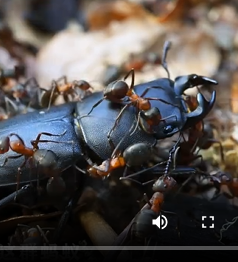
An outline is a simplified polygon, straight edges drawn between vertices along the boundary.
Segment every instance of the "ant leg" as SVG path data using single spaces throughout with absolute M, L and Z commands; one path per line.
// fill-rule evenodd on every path
M 128 180 L 133 182 L 141 186 L 142 186 L 144 185 L 140 182 L 131 178 L 128 176 L 124 177 L 120 177 L 119 180 Z M 153 181 L 154 181 L 154 180 L 153 179 Z
M 132 68 L 126 75 L 124 78 L 124 81 L 128 78 L 131 73 L 132 75 L 132 84 L 134 81 L 134 77 L 135 71 L 134 73 L 134 68 Z
M 125 178 L 121 177 L 119 178 L 122 179 L 128 179 L 136 176 L 143 173 L 151 170 L 158 166 L 163 165 L 167 163 L 167 161 L 163 161 L 163 162 L 158 163 L 153 166 L 142 170 L 127 176 Z
M 46 244 L 49 245 L 49 242 L 45 234 L 42 229 L 41 229 L 39 225 L 36 225 L 36 227 L 38 231 L 43 238 Z
M 25 147 L 25 144 L 23 140 L 18 134 L 14 133 L 10 133 L 9 136 L 9 137 L 16 136 Z M 12 149 L 11 146 L 10 148 Z
M 131 91 L 134 87 L 135 73 L 134 69 L 132 68 L 129 72 L 124 78 L 124 82 L 128 77 L 131 73 L 132 74 L 131 85 L 130 84 L 129 92 L 131 92 Z
M 169 51 L 171 47 L 171 43 L 170 41 L 166 41 L 164 44 L 162 58 L 162 65 L 166 72 L 167 72 L 168 78 L 170 78 L 170 74 L 168 68 L 166 60 L 167 58 L 168 51 Z
M 77 92 L 75 88 L 76 87 L 78 87 L 80 90 L 80 88 L 76 83 L 77 81 L 75 80 L 72 84 L 72 85 L 71 89 L 69 93 L 72 97 L 74 101 L 80 101 L 80 102 L 82 101 L 81 97 Z M 82 89 L 81 88 L 82 92 L 87 92 L 85 91 Z
M 53 88 L 51 90 L 49 101 L 48 107 L 47 110 L 49 110 L 53 99 L 53 97 L 55 93 L 55 91 L 58 86 L 57 82 L 53 80 L 52 82 L 52 86 Z
M 144 97 L 151 88 L 158 88 L 166 90 L 165 89 L 165 88 L 158 86 L 150 86 L 146 88 L 140 96 L 140 97 Z
M 111 135 L 118 124 L 121 117 L 123 113 L 130 104 L 126 104 L 121 110 L 117 117 L 113 126 L 107 135 L 108 140 L 110 145 L 111 145 L 112 149 L 116 148 L 115 147 L 110 137 L 111 137 Z
M 61 141 L 47 140 L 37 140 L 38 141 L 36 142 L 36 140 L 32 140 L 31 139 L 31 143 L 34 147 L 36 143 L 38 143 L 36 144 L 41 143 L 48 143 L 48 142 L 60 144 L 63 143 L 68 143 L 72 144 L 75 142 L 73 141 Z
M 184 186 L 195 177 L 196 173 L 195 173 L 191 175 L 185 180 L 186 181 L 182 183 L 182 184 L 177 191 L 175 195 L 175 196 L 179 194 Z
M 136 131 L 138 127 L 140 122 L 140 118 L 142 113 L 142 111 L 139 111 L 137 116 L 137 120 L 136 125 L 134 129 L 130 134 L 131 137 Z
M 98 101 L 98 102 L 94 104 L 89 112 L 85 115 L 79 117 L 78 119 L 80 119 L 87 116 L 91 114 L 91 113 L 94 109 L 95 108 L 104 100 L 105 100 L 105 97 L 103 97 L 103 98 Z
M 54 142 L 59 143 L 58 141 L 42 140 L 40 140 L 40 138 L 42 135 L 51 136 L 59 137 L 64 135 L 67 131 L 66 129 L 62 134 L 53 134 L 45 132 L 42 132 L 38 134 L 36 139 L 31 141 L 32 146 L 35 148 L 37 148 L 39 142 L 44 142 L 42 141 L 49 142 Z M 65 141 L 64 143 L 66 143 Z
M 177 224 L 176 229 L 178 232 L 178 236 L 180 239 L 180 219 L 177 213 L 169 211 L 164 211 L 163 209 L 163 213 L 170 215 L 176 216 L 177 218 Z
M 175 105 L 164 100 L 159 98 L 146 98 L 146 100 L 149 100 L 160 101 L 166 104 L 171 105 L 175 107 L 180 108 L 180 106 L 176 105 Z
M 46 132 L 42 132 L 38 134 L 36 140 L 35 139 L 36 143 L 39 139 L 40 141 L 40 138 L 42 135 L 51 136 L 59 137 L 65 135 L 67 131 L 66 129 L 63 133 L 59 134 L 54 134 Z
M 16 194 L 14 199 L 15 203 L 17 198 L 20 182 L 20 178 L 22 174 L 22 169 L 25 165 L 27 161 L 27 160 L 26 156 L 25 159 L 21 166 L 19 167 L 18 168 L 17 179 Z
M 56 80 L 53 80 L 57 83 L 60 83 L 58 82 L 63 81 L 65 85 L 66 83 L 67 85 L 67 76 L 63 75 L 65 76 L 62 76 Z
M 143 195 L 143 200 L 145 200 L 147 204 L 151 207 L 152 205 L 148 196 L 145 192 Z
M 13 109 L 14 111 L 14 114 L 17 114 L 18 108 L 16 104 L 10 99 L 8 97 L 4 96 L 4 97 L 6 108 L 7 115 L 10 116 L 10 104 Z
M 27 80 L 26 81 L 23 85 L 24 87 L 28 86 L 31 82 L 37 87 L 39 87 L 39 85 L 36 79 L 37 78 L 32 77 Z
M 5 159 L 3 164 L 1 165 L 2 167 L 5 166 L 9 159 L 16 159 L 21 157 L 22 156 L 24 155 L 18 155 L 16 156 L 10 156 Z

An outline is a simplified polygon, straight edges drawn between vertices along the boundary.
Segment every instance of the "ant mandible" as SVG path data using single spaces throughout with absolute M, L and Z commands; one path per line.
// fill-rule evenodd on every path
M 10 156 L 6 157 L 5 161 L 4 162 L 1 166 L 5 166 L 9 159 L 15 159 L 19 158 L 23 156 L 26 157 L 24 161 L 18 169 L 17 182 L 17 187 L 16 191 L 18 191 L 20 181 L 20 177 L 22 173 L 22 169 L 27 163 L 31 159 L 35 161 L 38 165 L 46 167 L 51 167 L 55 166 L 56 156 L 55 158 L 55 153 L 50 150 L 40 149 L 39 148 L 38 144 L 41 143 L 45 143 L 49 142 L 56 143 L 73 143 L 73 141 L 69 141 L 65 142 L 65 141 L 44 140 L 40 140 L 40 139 L 42 135 L 59 137 L 64 135 L 67 131 L 66 130 L 61 134 L 53 134 L 45 132 L 42 132 L 37 135 L 36 139 L 31 141 L 32 148 L 25 146 L 25 144 L 23 140 L 18 134 L 14 133 L 12 133 L 5 137 L 0 140 L 0 154 L 4 154 L 9 151 L 9 149 L 19 154 L 20 155 Z M 13 141 L 9 140 L 12 136 L 16 136 L 19 140 Z

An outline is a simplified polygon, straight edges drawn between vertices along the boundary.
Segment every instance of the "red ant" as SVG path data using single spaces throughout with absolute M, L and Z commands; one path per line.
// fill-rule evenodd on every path
M 152 53 L 146 53 L 145 55 L 141 57 L 137 57 L 133 54 L 131 54 L 131 55 L 128 62 L 126 62 L 122 65 L 122 69 L 120 69 L 124 72 L 125 72 L 129 71 L 132 68 L 134 68 L 135 71 L 141 71 L 147 63 L 148 64 L 157 65 L 161 64 L 161 59 L 158 54 Z
M 178 215 L 175 213 L 162 210 L 162 206 L 164 202 L 164 194 L 171 189 L 176 185 L 176 181 L 172 177 L 168 176 L 162 176 L 153 184 L 153 191 L 155 191 L 150 200 L 145 193 L 144 198 L 147 202 L 141 209 L 129 224 L 118 237 L 114 244 L 119 245 L 123 245 L 130 232 L 131 238 L 136 240 L 140 242 L 144 241 L 154 233 L 154 227 L 152 223 L 152 220 L 157 218 L 162 211 L 169 214 L 174 215 Z M 177 222 L 177 228 L 179 228 L 179 219 Z M 141 185 L 147 184 L 146 182 Z
M 158 108 L 156 114 L 154 114 L 154 111 L 151 113 L 154 115 L 148 115 L 152 112 L 147 110 L 153 110 L 151 106 L 150 100 L 160 101 L 166 104 L 172 105 L 171 103 L 159 98 L 144 98 L 144 97 L 151 87 L 146 88 L 140 96 L 135 93 L 133 89 L 134 87 L 134 68 L 124 77 L 124 81 L 121 80 L 117 80 L 109 84 L 105 89 L 103 98 L 99 100 L 96 104 L 94 104 L 88 114 L 80 117 L 81 118 L 85 117 L 91 114 L 94 108 L 95 108 L 104 100 L 108 100 L 115 103 L 123 103 L 125 98 L 127 98 L 126 104 L 121 110 L 117 117 L 113 126 L 107 135 L 108 139 L 111 143 L 110 137 L 112 133 L 118 124 L 121 117 L 124 111 L 131 105 L 138 109 L 138 115 L 137 119 L 139 124 L 140 116 L 144 115 L 144 120 L 149 120 L 146 122 L 154 125 L 159 123 L 157 122 L 162 121 L 168 118 L 162 118 Z M 128 85 L 125 81 L 130 74 L 132 74 L 132 79 L 130 87 Z M 127 103 L 128 99 L 130 101 Z
M 98 166 L 93 164 L 93 163 L 89 158 L 85 157 L 86 160 L 90 166 L 87 171 L 91 176 L 98 177 L 105 177 L 109 175 L 113 170 L 123 167 L 125 167 L 124 173 L 123 177 L 125 174 L 128 166 L 129 167 L 137 167 L 147 162 L 153 158 L 153 146 L 147 144 L 142 142 L 134 144 L 126 148 L 123 153 L 119 151 L 119 148 L 124 141 L 130 133 L 130 132 L 134 126 L 134 122 L 129 131 L 120 141 L 115 148 L 110 158 L 102 162 L 102 164 Z
M 231 174 L 222 172 L 223 171 L 219 171 L 215 174 L 211 176 L 214 177 L 218 179 L 219 183 L 214 184 L 217 190 L 213 199 L 214 199 L 219 196 L 220 191 L 220 187 L 223 185 L 226 185 L 228 188 L 230 192 L 230 194 L 225 192 L 223 192 L 223 196 L 224 194 L 227 198 L 232 199 L 235 197 L 238 197 L 238 178 L 233 178 Z
M 54 228 L 42 228 L 38 225 L 34 226 L 36 227 L 31 227 L 27 225 L 19 224 L 18 223 L 16 230 L 14 234 L 10 239 L 10 243 L 13 245 L 42 245 L 44 244 L 49 245 L 49 243 L 48 236 L 50 232 L 49 230 L 54 230 Z
M 56 143 L 73 143 L 73 141 L 64 142 L 49 140 L 40 140 L 40 139 L 42 135 L 51 136 L 62 136 L 68 131 L 64 131 L 63 133 L 58 135 L 45 132 L 39 133 L 36 138 L 36 139 L 31 141 L 32 148 L 26 147 L 24 142 L 22 138 L 18 135 L 16 133 L 12 133 L 5 137 L 0 140 L 0 154 L 3 154 L 9 151 L 9 149 L 19 154 L 20 155 L 10 156 L 6 157 L 5 161 L 4 162 L 1 166 L 5 166 L 9 159 L 15 159 L 19 158 L 23 156 L 26 158 L 20 167 L 18 167 L 17 183 L 17 187 L 16 191 L 18 191 L 20 181 L 20 177 L 22 173 L 22 169 L 30 159 L 34 161 L 40 166 L 47 168 L 53 167 L 56 165 L 56 161 L 57 161 L 55 153 L 50 150 L 43 149 L 39 149 L 38 143 L 45 143 L 49 142 Z M 9 140 L 12 136 L 16 136 L 19 140 L 13 141 Z
M 163 121 L 169 118 L 175 116 L 171 116 L 166 118 L 162 118 L 158 108 L 156 114 L 152 113 L 154 115 L 147 116 L 145 112 L 149 114 L 148 110 L 153 110 L 151 106 L 150 100 L 160 101 L 166 104 L 171 105 L 175 107 L 180 107 L 170 103 L 162 99 L 158 98 L 143 98 L 152 87 L 151 86 L 145 89 L 141 95 L 136 94 L 134 90 L 133 91 L 134 85 L 135 73 L 133 67 L 124 78 L 124 80 L 117 80 L 110 83 L 105 89 L 103 93 L 103 98 L 99 100 L 96 104 L 94 104 L 88 114 L 79 117 L 82 118 L 90 115 L 91 113 L 102 101 L 107 100 L 111 102 L 122 104 L 124 101 L 126 104 L 121 110 L 117 117 L 113 126 L 107 135 L 110 144 L 113 144 L 110 138 L 112 133 L 118 124 L 121 117 L 124 111 L 131 105 L 138 109 L 138 124 L 142 114 L 149 125 L 149 128 L 151 127 L 150 125 L 155 125 L 159 123 L 159 121 Z M 166 71 L 169 79 L 170 75 L 167 66 L 166 59 L 167 53 L 170 47 L 171 43 L 168 41 L 166 41 L 164 46 L 163 53 L 162 65 Z M 130 88 L 125 81 L 129 76 L 131 73 L 132 75 L 131 83 Z M 128 99 L 125 101 L 124 99 Z
M 152 157 L 152 155 L 153 151 L 151 146 L 145 143 L 139 143 L 132 145 L 125 149 L 123 153 L 124 154 L 118 153 L 116 149 L 114 151 L 111 158 L 106 160 L 102 162 L 102 164 L 98 166 L 94 165 L 93 164 L 90 160 L 87 160 L 90 165 L 88 169 L 89 174 L 95 177 L 105 177 L 109 175 L 112 171 L 121 167 L 125 167 L 124 174 L 126 173 L 127 167 L 133 167 L 140 166 L 144 163 L 148 162 Z
M 64 100 L 67 102 L 69 101 L 69 96 L 76 97 L 80 100 L 84 97 L 81 95 L 80 97 L 75 88 L 78 88 L 82 90 L 86 95 L 86 92 L 93 92 L 89 89 L 93 89 L 91 85 L 87 82 L 83 80 L 79 80 L 79 81 L 76 80 L 72 82 L 71 83 L 67 81 L 67 77 L 63 76 L 56 81 L 54 80 L 52 81 L 52 85 L 50 90 L 47 90 L 43 88 L 39 88 L 45 92 L 42 95 L 41 99 L 41 103 L 44 108 L 48 102 L 48 111 L 52 103 L 52 101 L 54 101 L 58 95 L 63 95 Z M 60 85 L 59 83 L 62 79 L 64 83 Z

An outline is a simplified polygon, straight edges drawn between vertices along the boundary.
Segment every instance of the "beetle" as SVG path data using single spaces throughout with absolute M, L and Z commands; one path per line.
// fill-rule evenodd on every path
M 103 97 L 103 92 L 96 92 L 86 98 L 81 102 L 72 102 L 57 106 L 53 106 L 48 110 L 37 110 L 23 115 L 19 115 L 0 122 L 0 138 L 8 136 L 11 133 L 16 133 L 25 141 L 25 146 L 30 147 L 30 141 L 36 137 L 43 129 L 44 132 L 60 134 L 67 130 L 63 141 L 74 141 L 74 144 L 64 144 L 64 151 L 58 143 L 42 143 L 41 149 L 52 150 L 58 157 L 56 168 L 61 170 L 73 165 L 76 161 L 82 166 L 85 161 L 85 155 L 89 155 L 93 160 L 99 163 L 111 157 L 112 153 L 112 149 L 107 139 L 107 135 L 113 126 L 116 119 L 124 104 L 118 104 L 105 100 L 88 116 L 81 118 L 80 117 L 88 113 L 94 104 Z M 183 92 L 187 89 L 196 85 L 208 83 L 217 85 L 216 81 L 206 77 L 195 75 L 179 76 L 173 81 L 167 78 L 162 78 L 134 86 L 135 92 L 140 95 L 150 87 L 147 93 L 148 97 L 158 97 L 169 102 L 171 104 L 165 104 L 160 101 L 151 101 L 151 106 L 158 108 L 163 118 L 168 117 L 166 121 L 162 121 L 157 125 L 153 126 L 152 130 L 148 128 L 146 121 L 141 116 L 139 126 L 132 135 L 125 138 L 119 149 L 122 153 L 129 146 L 135 143 L 145 142 L 149 145 L 154 145 L 158 139 L 163 139 L 194 125 L 203 119 L 211 110 L 215 102 L 216 92 L 213 91 L 210 101 L 207 101 L 201 93 L 198 93 L 197 98 L 198 106 L 193 112 L 187 112 L 187 108 L 182 97 Z M 114 144 L 117 145 L 120 141 L 124 134 L 128 132 L 131 124 L 135 119 L 137 115 L 134 111 L 133 107 L 128 107 L 124 112 L 118 124 L 111 137 Z M 15 178 L 18 168 L 24 159 L 20 158 L 12 160 L 11 165 L 6 165 L 0 168 L 0 186 L 4 186 L 16 183 Z M 24 167 L 22 171 L 21 182 L 29 182 L 28 168 Z M 1 164 L 7 156 L 14 154 L 10 151 L 4 154 L 0 155 Z M 55 141 L 63 142 L 62 137 L 56 137 Z M 176 118 L 168 118 L 174 114 Z M 172 106 L 177 104 L 179 107 Z

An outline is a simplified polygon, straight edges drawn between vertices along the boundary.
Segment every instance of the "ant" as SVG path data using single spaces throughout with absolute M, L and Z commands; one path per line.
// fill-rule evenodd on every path
M 50 244 L 48 238 L 48 236 L 50 232 L 50 230 L 54 230 L 54 228 L 42 228 L 38 225 L 34 226 L 36 227 L 31 227 L 27 225 L 19 224 L 18 223 L 16 230 L 14 234 L 10 239 L 10 243 L 13 245 L 17 245 L 15 244 L 22 245 L 44 245 L 44 244 L 48 245 Z
M 131 238 L 133 238 L 139 242 L 143 242 L 152 235 L 153 235 L 154 229 L 152 222 L 153 219 L 156 219 L 161 212 L 167 213 L 172 215 L 176 215 L 175 213 L 162 210 L 162 206 L 164 202 L 164 194 L 171 189 L 176 185 L 176 181 L 172 177 L 164 175 L 157 179 L 152 188 L 155 193 L 152 196 L 150 200 L 148 198 L 146 194 L 144 194 L 144 198 L 147 202 L 141 209 L 126 228 L 123 231 L 118 237 L 114 244 L 121 245 L 120 240 L 125 241 L 125 238 L 127 238 L 129 232 L 131 232 Z
M 87 82 L 83 80 L 76 80 L 72 82 L 71 83 L 67 81 L 67 77 L 63 76 L 56 81 L 54 80 L 53 79 L 50 91 L 43 88 L 39 88 L 44 91 L 41 98 L 41 105 L 45 108 L 47 103 L 48 105 L 48 111 L 53 101 L 55 101 L 56 97 L 59 95 L 63 95 L 64 100 L 67 102 L 69 101 L 69 96 L 75 97 L 80 100 L 85 96 L 86 92 L 88 92 L 92 93 L 93 92 L 89 89 L 93 89 L 93 87 Z M 79 96 L 79 95 L 76 90 L 77 87 L 83 91 L 84 91 L 84 96 Z M 63 84 L 59 84 L 60 80 L 61 82 L 63 79 Z
M 125 167 L 123 174 L 124 177 L 125 175 L 128 167 L 137 167 L 142 165 L 147 162 L 153 158 L 153 147 L 145 143 L 141 142 L 142 143 L 137 143 L 128 147 L 124 150 L 123 154 L 116 151 L 113 152 L 111 158 L 108 159 L 102 162 L 102 164 L 98 166 L 94 165 L 88 160 L 89 165 L 90 163 L 90 167 L 88 170 L 89 174 L 96 177 L 105 177 L 109 175 L 112 171 L 118 168 Z
M 234 197 L 238 197 L 238 178 L 233 178 L 231 174 L 229 173 L 225 173 L 221 171 L 219 171 L 215 174 L 211 176 L 216 178 L 221 182 L 219 183 L 214 184 L 214 185 L 217 190 L 213 199 L 215 199 L 218 197 L 221 190 L 221 186 L 224 185 L 226 185 L 228 188 L 231 194 L 224 192 L 222 194 L 229 199 L 233 199 Z
M 161 64 L 161 59 L 159 55 L 155 53 L 149 52 L 151 53 L 146 53 L 146 54 L 140 57 L 137 57 L 133 54 L 131 54 L 128 62 L 126 62 L 122 65 L 123 71 L 127 71 L 131 69 L 129 68 L 134 68 L 136 72 L 137 71 L 141 71 L 147 63 L 148 64 L 157 65 Z
M 103 83 L 106 85 L 110 84 L 111 82 L 116 80 L 121 75 L 129 71 L 133 68 L 136 71 L 142 71 L 146 64 L 157 65 L 162 65 L 163 67 L 162 62 L 166 60 L 166 55 L 171 46 L 171 42 L 167 41 L 164 47 L 162 59 L 157 53 L 151 52 L 147 53 L 142 56 L 138 57 L 137 55 L 133 54 L 131 54 L 128 61 L 119 66 L 111 64 L 108 64 L 107 67 L 104 77 Z M 169 72 L 168 72 L 167 68 L 165 69 L 169 77 Z
M 80 117 L 81 118 L 85 117 L 90 115 L 91 113 L 102 101 L 107 100 L 114 103 L 120 103 L 118 104 L 126 103 L 118 115 L 113 126 L 107 135 L 109 142 L 113 148 L 112 142 L 110 138 L 112 133 L 118 124 L 121 117 L 123 113 L 128 107 L 132 105 L 139 111 L 137 118 L 138 124 L 142 113 L 146 118 L 146 113 L 145 112 L 152 109 L 151 104 L 149 100 L 160 101 L 166 104 L 175 106 L 176 107 L 180 107 L 170 103 L 162 99 L 158 98 L 144 97 L 147 93 L 152 88 L 151 86 L 147 87 L 141 95 L 136 94 L 134 90 L 134 85 L 135 73 L 133 67 L 124 78 L 124 80 L 117 80 L 110 83 L 105 89 L 103 93 L 103 98 L 93 105 L 91 109 L 87 114 Z M 163 60 L 162 65 L 170 78 L 170 75 L 167 67 L 166 58 L 167 53 L 170 47 L 170 42 L 166 40 L 164 47 L 163 56 Z M 158 123 L 158 121 L 163 121 L 173 116 L 166 118 L 162 118 L 158 108 L 157 110 L 156 117 L 156 121 L 151 123 L 154 125 Z M 130 73 L 132 75 L 131 82 L 130 86 L 124 81 L 129 77 Z M 161 88 L 163 87 L 158 87 Z
M 129 146 L 125 149 L 123 153 L 119 151 L 119 148 L 126 138 L 130 133 L 130 130 L 121 140 L 115 148 L 110 158 L 102 162 L 102 164 L 98 166 L 93 164 L 91 160 L 87 157 L 86 160 L 90 166 L 87 171 L 91 176 L 98 177 L 105 177 L 109 175 L 113 170 L 123 167 L 125 168 L 123 174 L 124 177 L 125 175 L 128 167 L 136 167 L 140 166 L 149 161 L 153 159 L 154 153 L 154 145 L 150 145 L 144 142 L 137 143 Z M 133 123 L 130 129 L 131 130 L 132 129 L 134 124 Z M 162 162 L 165 163 L 167 162 Z
M 17 187 L 16 191 L 18 191 L 20 181 L 20 177 L 22 173 L 22 169 L 26 164 L 30 160 L 36 161 L 37 165 L 47 168 L 50 168 L 56 165 L 57 161 L 55 153 L 50 150 L 43 149 L 39 149 L 38 143 L 45 143 L 49 142 L 56 143 L 73 143 L 73 141 L 64 142 L 49 140 L 40 140 L 42 135 L 49 136 L 55 136 L 59 137 L 64 135 L 67 131 L 62 132 L 64 133 L 58 135 L 45 132 L 42 132 L 37 135 L 36 139 L 31 141 L 32 148 L 26 146 L 22 138 L 18 134 L 14 133 L 9 134 L 8 136 L 4 137 L 0 140 L 0 154 L 5 154 L 10 149 L 19 155 L 10 156 L 6 157 L 5 162 L 0 166 L 5 166 L 9 159 L 15 159 L 19 158 L 23 156 L 26 157 L 24 161 L 18 169 L 17 182 Z M 16 136 L 18 140 L 12 141 L 9 139 L 13 136 Z
M 181 133 L 178 139 L 174 145 L 170 150 L 169 152 L 169 156 L 167 161 L 160 162 L 151 167 L 148 168 L 135 173 L 127 176 L 126 177 L 124 173 L 122 177 L 120 177 L 120 180 L 126 180 L 124 179 L 130 180 L 137 183 L 141 184 L 143 186 L 155 181 L 155 179 L 149 181 L 144 183 L 141 183 L 133 179 L 132 178 L 138 175 L 153 169 L 158 166 L 166 164 L 163 172 L 163 176 L 165 177 L 169 177 L 170 169 L 170 167 L 173 161 L 173 159 L 172 161 L 173 155 L 176 151 L 178 145 L 181 139 L 182 135 Z M 138 151 L 140 152 L 142 158 L 142 154 L 143 154 L 148 157 L 150 156 L 151 158 L 151 152 L 150 155 L 144 149 L 141 153 L 139 149 Z M 158 187 L 156 186 L 158 185 L 154 184 L 155 187 Z M 139 159 L 138 156 L 137 158 Z M 152 146 L 151 148 L 153 148 Z M 136 152 L 137 154 L 137 151 Z

